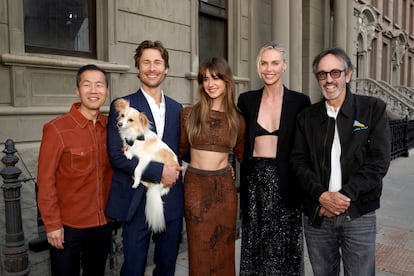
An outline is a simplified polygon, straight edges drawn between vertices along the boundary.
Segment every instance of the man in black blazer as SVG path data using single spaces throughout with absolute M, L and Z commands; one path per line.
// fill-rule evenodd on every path
M 122 150 L 123 143 L 120 137 L 117 126 L 117 113 L 112 102 L 109 115 L 108 128 L 108 153 L 114 172 L 111 189 L 106 209 L 106 215 L 122 223 L 124 262 L 121 269 L 121 275 L 144 275 L 147 260 L 147 256 L 151 235 L 155 244 L 154 259 L 155 267 L 153 275 L 174 275 L 183 223 L 183 187 L 180 173 L 178 177 L 176 171 L 181 171 L 183 167 L 169 167 L 157 162 L 151 162 L 143 173 L 142 179 L 153 182 L 162 183 L 171 188 L 168 194 L 163 196 L 166 225 L 166 231 L 159 233 L 152 233 L 147 224 L 145 214 L 146 194 L 147 188 L 143 185 L 139 185 L 137 189 L 132 189 L 134 170 L 139 161 L 135 158 L 131 160 L 126 159 Z M 142 42 L 138 47 L 134 57 L 139 79 L 141 80 L 141 88 L 134 93 L 123 97 L 129 101 L 131 106 L 146 114 L 151 124 L 153 129 L 172 150 L 178 155 L 180 132 L 180 114 L 182 107 L 179 103 L 164 95 L 161 84 L 165 78 L 169 68 L 167 51 L 159 41 L 147 41 Z

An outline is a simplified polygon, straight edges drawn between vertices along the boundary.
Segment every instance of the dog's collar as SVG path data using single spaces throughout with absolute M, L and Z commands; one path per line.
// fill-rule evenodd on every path
M 135 141 L 136 140 L 133 140 L 125 138 L 125 142 L 130 146 L 134 146 L 133 145 Z M 136 139 L 137 140 L 142 141 L 146 140 L 145 139 L 144 135 L 139 135 L 141 136 L 137 136 Z

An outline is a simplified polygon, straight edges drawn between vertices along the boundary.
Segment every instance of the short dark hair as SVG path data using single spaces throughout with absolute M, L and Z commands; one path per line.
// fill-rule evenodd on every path
M 109 86 L 109 76 L 107 72 L 103 69 L 94 64 L 89 64 L 82 66 L 78 71 L 76 77 L 76 86 L 79 88 L 82 73 L 86 71 L 99 71 L 103 73 L 105 77 L 106 85 L 108 88 Z
M 142 54 L 145 49 L 155 49 L 159 51 L 160 52 L 165 64 L 165 68 L 169 68 L 169 55 L 167 49 L 163 46 L 162 42 L 158 41 L 144 40 L 146 41 L 141 42 L 137 48 L 136 47 L 136 52 L 134 56 L 135 63 L 135 67 L 139 69 L 139 64 Z
M 350 58 L 342 48 L 334 47 L 336 48 L 330 48 L 326 49 L 320 53 L 314 58 L 312 66 L 313 72 L 316 77 L 317 72 L 317 68 L 321 59 L 326 56 L 326 55 L 331 54 L 343 60 L 345 68 L 345 74 L 346 74 L 351 70 L 353 70 L 353 65 Z

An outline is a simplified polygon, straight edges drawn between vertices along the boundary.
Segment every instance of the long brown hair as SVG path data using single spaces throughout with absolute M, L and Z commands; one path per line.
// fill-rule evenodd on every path
M 198 90 L 200 98 L 199 102 L 194 105 L 186 122 L 186 127 L 189 141 L 191 145 L 194 139 L 202 134 L 202 130 L 206 123 L 210 109 L 212 100 L 204 90 L 203 83 L 207 69 L 211 75 L 216 76 L 225 82 L 226 86 L 226 92 L 224 96 L 222 104 L 228 121 L 230 136 L 230 144 L 232 148 L 236 143 L 239 124 L 238 110 L 235 101 L 235 85 L 232 72 L 230 67 L 225 59 L 221 57 L 213 57 L 205 60 L 199 65 L 198 80 Z

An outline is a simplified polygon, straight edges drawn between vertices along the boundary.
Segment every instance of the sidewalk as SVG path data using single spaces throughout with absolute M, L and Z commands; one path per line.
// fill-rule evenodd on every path
M 414 275 L 414 150 L 412 150 L 408 158 L 402 157 L 392 161 L 390 168 L 384 180 L 383 194 L 381 198 L 381 207 L 377 212 L 377 246 L 376 250 L 377 266 L 376 276 L 403 276 Z M 187 252 L 185 251 L 179 254 L 177 261 L 176 276 L 188 276 L 188 259 Z M 306 250 L 305 251 L 305 276 L 313 276 Z M 240 252 L 240 239 L 236 241 L 236 270 L 238 275 Z M 149 266 L 146 271 L 146 275 L 150 276 L 154 266 Z
M 377 212 L 377 242 L 376 255 L 378 275 L 414 275 L 414 192 L 414 150 L 411 150 L 409 158 L 399 158 L 392 161 L 390 169 L 384 181 L 383 194 L 381 198 L 381 207 Z
M 389 171 L 384 180 L 384 187 L 381 202 L 381 207 L 377 212 L 377 271 L 376 275 L 381 276 L 414 275 L 414 160 L 414 149 L 408 158 L 402 157 L 392 161 Z M 34 187 L 32 182 L 23 183 L 21 194 L 21 202 L 24 232 L 27 243 L 38 237 L 37 232 L 36 209 Z M 28 250 L 30 272 L 30 276 L 49 276 L 49 251 L 35 252 Z M 5 243 L 5 220 L 4 201 L 1 188 L 0 190 L 0 275 L 5 275 L 3 266 Z M 188 276 L 188 258 L 186 248 L 186 242 L 185 237 L 180 249 L 180 253 L 177 259 L 176 276 Z M 112 276 L 119 275 L 119 269 L 122 263 L 122 254 L 113 259 L 114 269 L 109 269 L 109 261 L 106 275 Z M 305 276 L 313 276 L 305 249 Z M 240 240 L 236 240 L 236 254 L 237 272 L 240 256 Z M 151 256 L 145 275 L 152 275 Z M 119 234 L 116 241 L 120 244 L 121 238 Z M 0 185 L 4 184 L 0 177 Z M 21 178 L 26 178 L 22 174 Z

